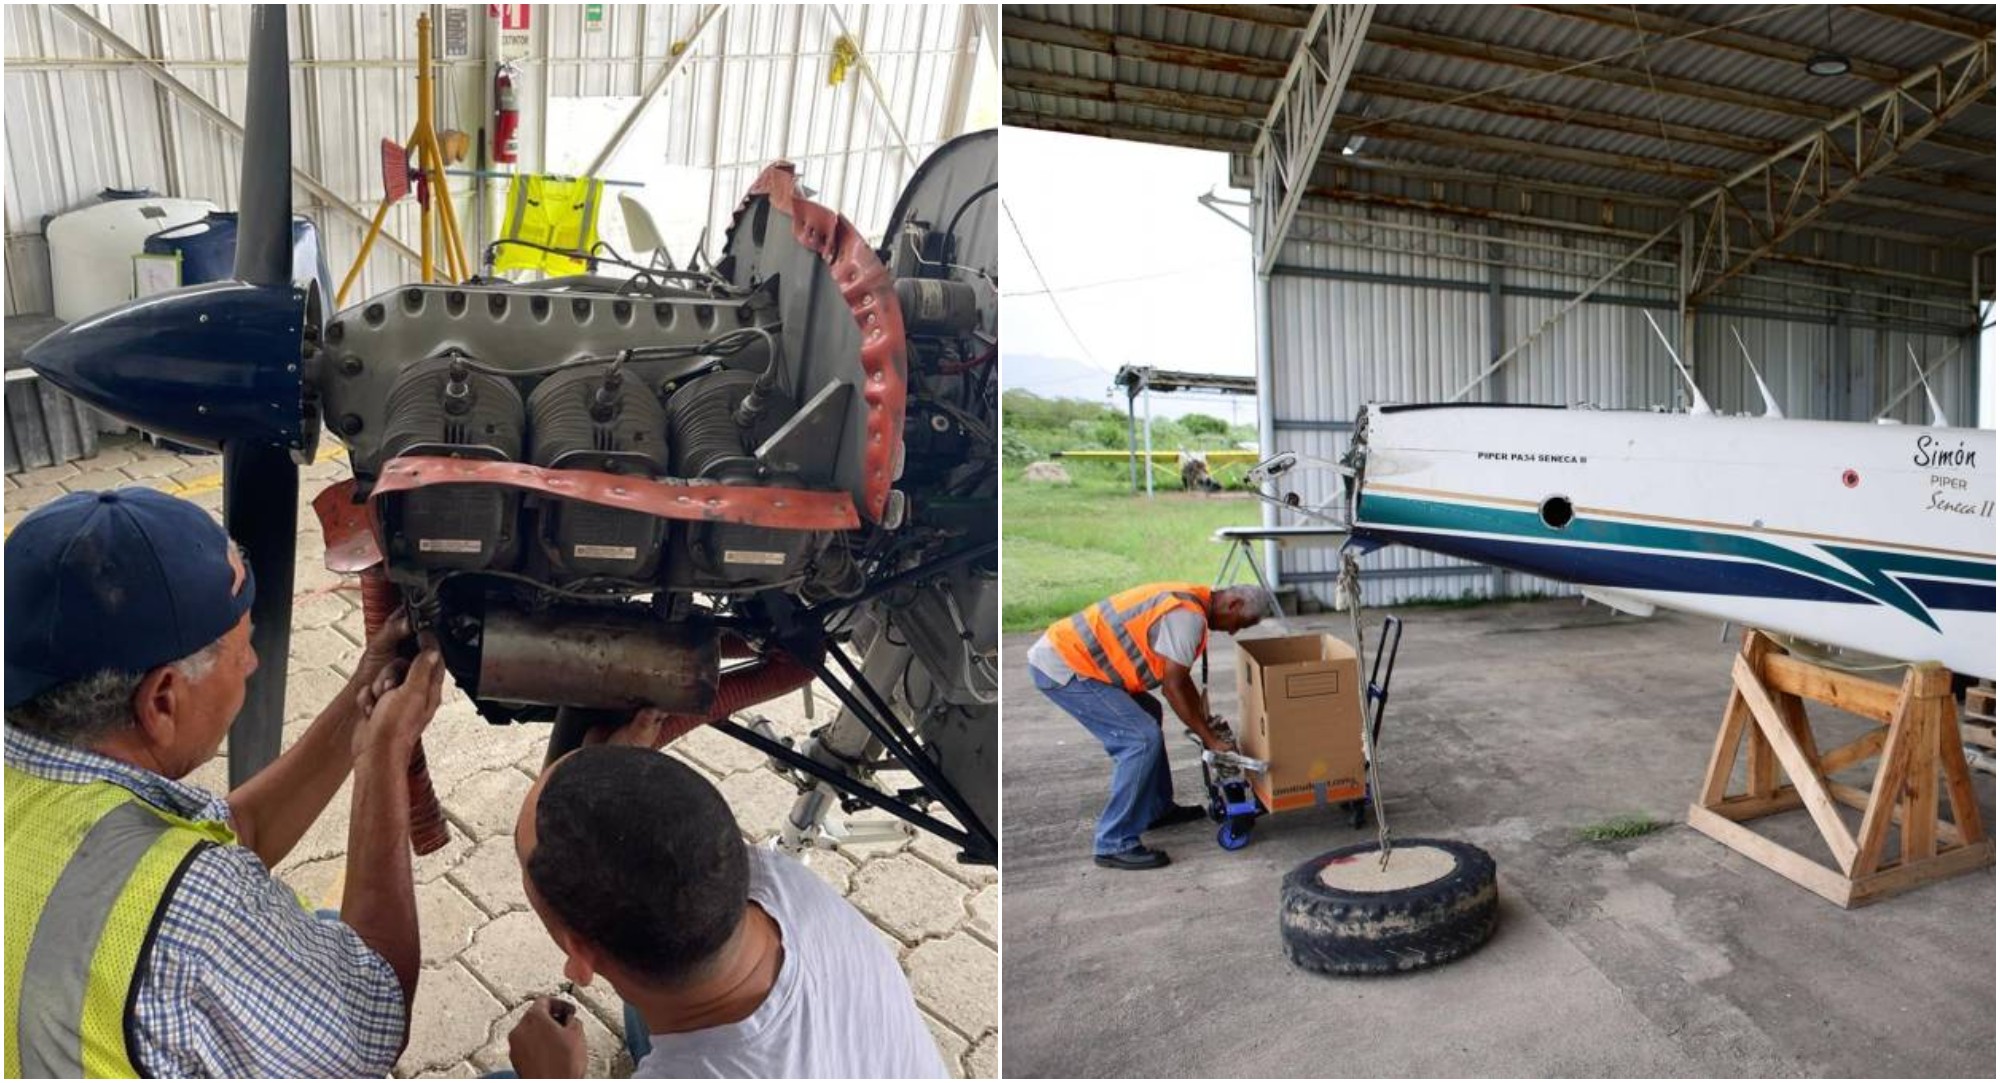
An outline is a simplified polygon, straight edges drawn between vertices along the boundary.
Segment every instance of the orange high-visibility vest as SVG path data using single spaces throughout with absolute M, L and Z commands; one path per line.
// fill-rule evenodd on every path
M 1151 647 L 1150 632 L 1154 622 L 1178 609 L 1190 609 L 1202 617 L 1205 629 L 1196 656 L 1206 651 L 1206 624 L 1212 588 L 1189 583 L 1171 582 L 1144 585 L 1125 590 L 1049 627 L 1047 635 L 1053 648 L 1077 674 L 1136 693 L 1150 690 L 1162 684 L 1165 660 Z

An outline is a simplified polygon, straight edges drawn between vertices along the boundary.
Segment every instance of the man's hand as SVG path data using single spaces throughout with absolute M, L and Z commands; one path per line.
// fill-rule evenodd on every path
M 373 713 L 375 705 L 384 696 L 403 682 L 409 671 L 409 662 L 401 658 L 395 658 L 379 669 L 372 683 L 360 687 L 354 695 L 361 717 L 365 718 Z M 357 677 L 361 674 L 357 668 Z
M 271 765 L 231 790 L 229 801 L 238 840 L 274 868 L 285 858 L 319 816 L 355 766 L 357 755 L 371 747 L 379 728 L 368 721 L 384 697 L 407 681 L 409 665 L 400 652 L 410 644 L 410 625 L 400 609 L 378 629 L 356 663 L 355 671 L 336 699 L 327 704 L 304 734 Z M 406 701 L 422 699 L 415 689 L 400 697 Z
M 1209 739 L 1204 741 L 1205 747 L 1215 752 L 1237 752 L 1238 745 L 1232 730 L 1227 721 L 1218 715 L 1211 715 L 1207 720 Z
M 665 742 L 666 724 L 672 715 L 655 708 L 642 708 L 634 713 L 628 722 L 619 726 L 600 726 L 592 728 L 581 741 L 584 746 L 599 745 L 629 746 L 656 749 L 661 748 Z
M 369 750 L 408 753 L 434 715 L 441 701 L 444 668 L 438 650 L 425 649 L 410 666 L 399 682 L 369 699 L 366 713 L 354 732 L 353 751 L 357 759 Z
M 401 672 L 407 669 L 409 658 L 414 652 L 413 632 L 404 609 L 399 606 L 369 639 L 356 664 L 354 672 L 348 683 L 346 694 L 362 701 L 362 714 L 368 713 L 372 699 L 378 698 L 386 688 L 376 690 L 383 676 L 395 670 L 395 675 L 386 687 L 393 687 L 401 681 Z
M 554 1001 L 548 997 L 539 997 L 524 1014 L 509 1035 L 510 1061 L 517 1074 L 523 1079 L 542 1078 L 569 1079 L 583 1078 L 588 1066 L 588 1054 L 581 1022 L 573 1011 L 565 1022 L 558 1023 L 553 1012 Z

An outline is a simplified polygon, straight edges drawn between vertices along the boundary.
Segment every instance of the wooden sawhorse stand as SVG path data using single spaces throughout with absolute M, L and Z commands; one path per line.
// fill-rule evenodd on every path
M 1986 836 L 1960 742 L 1949 671 L 1934 663 L 1911 665 L 1899 687 L 1793 658 L 1766 634 L 1751 629 L 1734 664 L 1732 690 L 1698 801 L 1689 808 L 1688 825 L 1846 909 L 1994 862 L 1994 842 Z M 1806 808 L 1836 860 L 1833 868 L 1751 831 L 1743 822 L 1798 807 Z M 1875 721 L 1881 727 L 1824 754 L 1818 750 L 1802 700 L 1828 704 Z M 1827 776 L 1877 756 L 1880 760 L 1870 791 L 1831 781 Z M 1727 794 L 1739 747 L 1748 744 L 1745 793 Z M 1858 835 L 1849 833 L 1836 805 L 1846 805 L 1863 813 Z M 1890 824 L 1901 825 L 1900 853 L 1884 860 Z M 1938 817 L 1940 771 L 1951 812 L 1950 821 Z M 1777 784 L 1780 766 L 1791 784 Z

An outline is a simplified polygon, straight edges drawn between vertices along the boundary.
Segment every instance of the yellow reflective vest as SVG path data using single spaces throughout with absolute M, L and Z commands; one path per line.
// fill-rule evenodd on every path
M 69 783 L 43 779 L 9 766 L 5 770 L 5 1069 L 7 1077 L 130 1078 L 140 1074 L 127 1044 L 126 1010 L 149 955 L 158 918 L 186 866 L 206 846 L 234 844 L 236 837 L 225 823 L 186 820 L 156 808 L 111 782 Z
M 538 270 L 550 275 L 578 274 L 587 269 L 586 259 L 559 254 L 572 251 L 589 257 L 598 241 L 597 218 L 604 185 L 600 179 L 517 174 L 510 182 L 507 214 L 502 237 L 495 251 L 494 270 Z

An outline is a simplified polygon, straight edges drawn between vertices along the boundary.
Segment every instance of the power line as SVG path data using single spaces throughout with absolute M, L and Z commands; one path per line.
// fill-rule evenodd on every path
M 1030 267 L 1045 291 L 1059 318 L 1092 367 L 1099 367 L 1092 352 L 1076 330 L 1050 286 L 1046 277 L 1041 271 L 1008 203 L 1002 198 L 1001 207 L 1022 248 Z
M 1212 268 L 1205 266 L 1194 266 L 1058 287 L 1000 293 L 1002 298 L 1021 297 L 1050 296 L 1064 292 L 1074 292 L 1111 286 L 1205 272 Z

